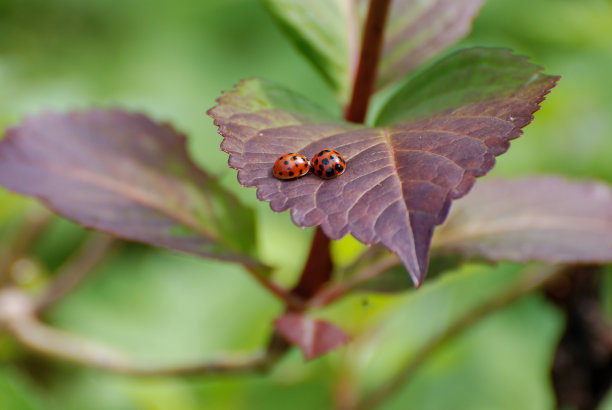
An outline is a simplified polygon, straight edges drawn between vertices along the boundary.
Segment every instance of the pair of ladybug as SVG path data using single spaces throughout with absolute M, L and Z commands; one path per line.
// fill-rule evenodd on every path
M 311 167 L 314 173 L 318 176 L 325 179 L 331 179 L 337 177 L 345 171 L 346 167 L 345 159 L 335 150 L 322 150 L 314 156 L 310 163 L 306 157 L 298 153 L 290 153 L 283 155 L 276 160 L 273 167 L 273 175 L 277 178 L 285 180 L 297 178 L 307 174 Z

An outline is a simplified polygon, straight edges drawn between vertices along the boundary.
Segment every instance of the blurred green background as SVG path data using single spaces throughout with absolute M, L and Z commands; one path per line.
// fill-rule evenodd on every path
M 0 126 L 16 125 L 24 116 L 48 109 L 60 110 L 93 106 L 116 106 L 147 113 L 159 120 L 170 122 L 189 136 L 189 148 L 196 161 L 258 212 L 258 251 L 265 262 L 279 267 L 274 279 L 287 286 L 294 282 L 306 255 L 313 230 L 293 227 L 288 214 L 275 214 L 255 199 L 255 190 L 239 187 L 234 170 L 227 168 L 227 155 L 218 150 L 221 138 L 205 113 L 218 96 L 243 78 L 264 77 L 285 84 L 338 113 L 333 96 L 311 66 L 290 46 L 257 0 L 122 0 L 0 0 Z M 521 266 L 503 263 L 496 267 L 472 264 L 428 282 L 420 290 L 391 295 L 358 293 L 322 312 L 356 337 L 353 344 L 307 364 L 295 350 L 269 375 L 206 377 L 132 377 L 110 374 L 31 356 L 6 336 L 0 336 L 0 410 L 42 409 L 56 410 L 331 409 L 338 390 L 348 385 L 360 393 L 388 379 L 399 363 L 460 314 L 520 278 Z M 225 351 L 249 351 L 265 345 L 273 319 L 283 307 L 253 282 L 239 267 L 131 244 L 112 254 L 80 288 L 55 307 L 45 318 L 56 326 L 109 345 L 150 363 L 167 364 L 201 361 Z M 493 176 L 513 176 L 547 173 L 612 181 L 612 0 L 490 0 L 474 23 L 473 33 L 454 48 L 477 45 L 509 47 L 545 67 L 545 72 L 564 76 L 522 138 L 513 142 L 510 151 L 499 158 Z M 383 408 L 393 409 L 551 409 L 555 406 L 548 374 L 555 346 L 563 329 L 564 317 L 542 297 L 535 294 L 491 316 L 438 352 L 406 387 Z M 85 236 L 80 227 L 58 218 L 38 241 L 30 259 L 32 272 L 26 285 L 43 282 Z M 12 238 L 32 202 L 1 191 L 0 218 L 3 246 Z M 348 237 L 333 245 L 338 262 L 347 261 L 362 247 Z M 292 231 L 293 242 L 283 240 L 287 231 Z

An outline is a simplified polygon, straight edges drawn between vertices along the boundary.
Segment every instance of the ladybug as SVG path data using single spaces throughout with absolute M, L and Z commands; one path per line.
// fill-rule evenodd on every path
M 304 156 L 298 153 L 289 153 L 283 155 L 276 160 L 273 167 L 273 175 L 277 178 L 285 180 L 286 179 L 292 179 L 300 177 L 308 173 L 310 166 L 308 159 Z
M 326 150 L 321 151 L 314 156 L 311 162 L 311 165 L 315 174 L 320 177 L 326 179 L 331 179 L 337 177 L 345 171 L 346 167 L 345 159 L 335 150 Z

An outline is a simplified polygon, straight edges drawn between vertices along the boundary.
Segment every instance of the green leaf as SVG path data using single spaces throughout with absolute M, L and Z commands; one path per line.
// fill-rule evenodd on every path
M 93 275 L 74 291 L 61 300 L 47 315 L 48 320 L 55 326 L 88 339 L 100 342 L 140 363 L 148 363 L 154 366 L 180 366 L 190 363 L 217 359 L 220 354 L 250 352 L 263 348 L 272 329 L 272 320 L 282 311 L 280 304 L 252 279 L 242 273 L 239 266 L 209 259 L 204 259 L 189 255 L 173 254 L 146 249 L 131 248 L 115 254 L 96 269 Z
M 0 408 L 3 410 L 42 410 L 43 408 L 35 391 L 14 371 L 5 367 L 0 369 Z
M 406 384 L 385 402 L 381 409 L 402 409 L 411 408 L 427 410 L 448 409 L 466 410 L 481 409 L 511 410 L 520 409 L 540 410 L 553 407 L 554 399 L 550 386 L 549 373 L 554 350 L 563 329 L 563 318 L 555 308 L 537 295 L 527 297 L 491 314 L 462 333 L 449 340 L 437 349 Z M 504 294 L 507 288 L 529 279 L 529 272 L 516 265 L 504 264 L 494 267 L 470 264 L 436 281 L 427 282 L 419 292 L 409 292 L 399 298 L 396 305 L 352 342 L 356 354 L 347 359 L 347 367 L 353 372 L 358 391 L 367 396 L 369 389 L 389 383 L 397 373 L 437 336 L 482 304 Z
M 476 47 L 457 51 L 445 57 L 420 74 L 410 80 L 393 94 L 378 114 L 375 125 L 386 125 L 403 122 L 417 118 L 431 116 L 431 114 L 454 116 L 461 115 L 462 107 L 468 107 L 479 114 L 494 117 L 499 115 L 499 110 L 503 109 L 506 113 L 501 119 L 513 122 L 519 129 L 532 121 L 532 112 L 521 112 L 522 99 L 529 99 L 536 104 L 542 101 L 544 96 L 559 78 L 541 74 L 542 68 L 528 62 L 528 57 L 513 55 L 510 49 Z
M 337 93 L 341 101 L 347 102 L 354 79 L 369 1 L 362 0 L 261 0 L 280 26 L 298 48 L 316 67 Z M 462 37 L 469 31 L 472 20 L 482 5 L 483 0 L 397 0 L 392 2 L 385 33 L 383 48 L 378 75 L 377 87 L 381 88 L 401 79 Z
M 336 0 L 261 0 L 280 26 L 301 51 L 316 67 L 335 90 L 346 99 L 349 91 L 349 61 L 356 58 L 359 39 L 352 2 L 343 2 Z

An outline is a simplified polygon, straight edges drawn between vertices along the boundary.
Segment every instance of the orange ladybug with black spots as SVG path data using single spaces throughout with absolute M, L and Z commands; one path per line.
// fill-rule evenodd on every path
M 273 167 L 273 174 L 276 178 L 285 180 L 298 178 L 308 173 L 310 166 L 308 159 L 304 156 L 298 153 L 289 153 L 283 155 L 276 160 Z
M 325 179 L 332 179 L 342 174 L 346 168 L 346 164 L 344 158 L 336 151 L 327 149 L 321 151 L 314 156 L 311 161 L 311 165 L 314 173 L 318 176 Z

